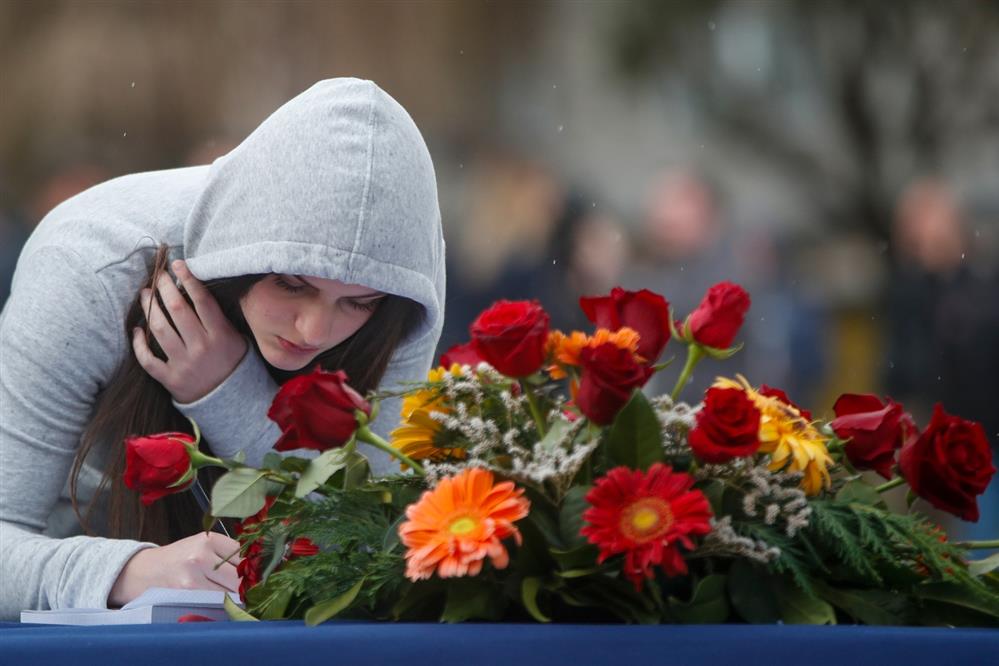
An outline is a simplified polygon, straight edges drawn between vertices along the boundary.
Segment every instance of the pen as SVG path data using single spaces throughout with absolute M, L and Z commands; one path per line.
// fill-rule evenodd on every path
M 191 490 L 199 506 L 203 512 L 210 513 L 210 501 L 198 478 L 195 478 L 195 483 L 191 486 Z M 231 536 L 220 519 L 216 518 L 216 523 L 220 528 L 224 535 L 231 538 Z

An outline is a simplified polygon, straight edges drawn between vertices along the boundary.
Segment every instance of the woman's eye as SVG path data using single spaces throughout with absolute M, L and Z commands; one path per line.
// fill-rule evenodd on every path
M 381 299 L 365 302 L 351 301 L 347 301 L 350 307 L 356 310 L 364 312 L 373 312 L 377 307 Z
M 300 285 L 293 285 L 289 283 L 280 277 L 276 277 L 274 282 L 278 286 L 284 290 L 290 293 L 299 293 L 305 289 L 305 287 Z

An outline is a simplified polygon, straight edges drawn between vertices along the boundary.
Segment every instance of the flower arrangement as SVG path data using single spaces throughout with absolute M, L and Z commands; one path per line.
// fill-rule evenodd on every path
M 595 331 L 556 332 L 539 303 L 499 301 L 470 325 L 471 342 L 450 349 L 426 380 L 404 390 L 400 425 L 386 442 L 368 428 L 385 393 L 362 397 L 351 389 L 343 372 L 314 371 L 283 385 L 268 414 L 283 430 L 275 450 L 316 449 L 315 459 L 268 453 L 260 469 L 200 453 L 197 436 L 170 433 L 128 440 L 126 481 L 147 503 L 190 486 L 195 469 L 209 464 L 228 468 L 213 488 L 207 526 L 217 517 L 239 518 L 243 609 L 230 605 L 234 620 L 302 618 L 311 625 L 336 617 L 394 620 L 683 623 L 747 622 L 909 624 L 999 626 L 999 555 L 974 561 L 970 554 L 999 542 L 951 543 L 940 528 L 911 508 L 917 497 L 964 520 L 978 520 L 977 500 L 996 472 L 982 426 L 947 413 L 939 405 L 922 430 L 900 404 L 873 395 L 841 395 L 828 422 L 818 420 L 779 389 L 721 376 L 695 405 L 679 399 L 696 365 L 724 360 L 741 349 L 735 342 L 751 300 L 740 286 L 725 282 L 712 287 L 696 310 L 677 322 L 665 298 L 648 290 L 613 292 L 579 302 Z M 669 344 L 686 346 L 686 360 L 671 394 L 647 398 L 641 390 L 652 375 L 671 366 L 659 360 Z M 367 442 L 399 460 L 399 474 L 374 479 L 356 443 Z M 896 512 L 885 505 L 883 491 L 908 484 L 908 509 Z

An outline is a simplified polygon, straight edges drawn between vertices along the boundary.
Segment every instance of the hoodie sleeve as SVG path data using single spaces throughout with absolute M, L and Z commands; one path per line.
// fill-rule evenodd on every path
M 270 375 L 262 359 L 251 344 L 247 352 L 235 370 L 214 390 L 192 403 L 172 403 L 180 412 L 197 423 L 213 454 L 223 458 L 232 458 L 240 451 L 245 451 L 246 464 L 253 466 L 259 465 L 281 435 L 279 427 L 266 416 L 279 387 Z
M 136 551 L 156 544 L 82 536 L 58 539 L 41 534 L 63 489 L 98 393 L 117 366 L 122 353 L 121 322 L 115 321 L 104 286 L 76 254 L 64 248 L 44 247 L 21 259 L 14 288 L 0 318 L 0 543 L 0 619 L 17 619 L 20 610 L 77 607 L 105 608 L 109 593 L 123 566 Z

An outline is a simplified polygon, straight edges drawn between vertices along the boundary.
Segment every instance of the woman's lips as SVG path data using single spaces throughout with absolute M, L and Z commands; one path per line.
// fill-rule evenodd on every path
M 284 350 L 298 354 L 311 354 L 320 350 L 318 348 L 306 347 L 301 347 L 279 336 L 275 336 Z

